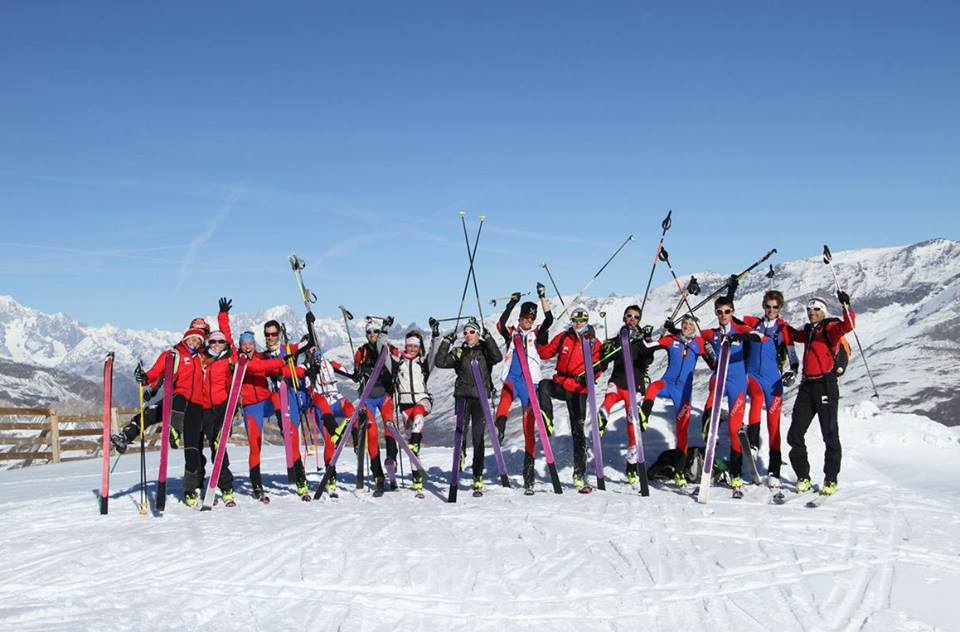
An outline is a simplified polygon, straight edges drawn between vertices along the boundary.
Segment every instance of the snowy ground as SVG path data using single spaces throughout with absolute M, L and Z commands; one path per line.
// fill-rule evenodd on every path
M 552 494 L 541 472 L 540 492 L 533 497 L 490 485 L 486 497 L 476 500 L 464 489 L 456 506 L 443 502 L 451 455 L 445 447 L 424 450 L 435 492 L 418 501 L 405 489 L 375 501 L 368 490 L 357 492 L 348 476 L 339 499 L 302 504 L 276 476 L 269 479 L 275 501 L 266 507 L 241 494 L 238 507 L 201 514 L 176 501 L 180 480 L 175 478 L 164 517 L 137 515 L 138 457 L 124 456 L 114 477 L 110 516 L 97 515 L 98 461 L 32 467 L 0 474 L 0 629 L 23 630 L 82 629 L 197 629 L 223 630 L 328 629 L 365 631 L 546 629 L 553 630 L 957 630 L 953 603 L 960 586 L 960 433 L 918 416 L 890 414 L 873 417 L 866 407 L 846 411 L 841 420 L 845 451 L 840 494 L 820 509 L 807 509 L 801 500 L 773 507 L 764 488 L 750 488 L 739 502 L 720 489 L 706 506 L 660 487 L 643 499 L 621 482 L 622 457 L 613 447 L 621 432 L 606 434 L 609 491 L 583 496 L 566 487 L 562 496 Z M 666 446 L 667 426 L 658 420 L 648 435 L 650 457 Z M 244 449 L 236 449 L 238 490 L 247 492 Z M 266 455 L 264 471 L 281 471 L 282 452 L 272 448 Z M 569 463 L 568 437 L 555 438 L 561 465 Z M 811 430 L 815 473 L 822 463 L 822 445 Z M 511 450 L 507 465 L 518 474 L 520 452 Z M 179 473 L 183 457 L 175 453 L 171 472 Z M 354 458 L 347 452 L 343 469 L 351 469 Z M 150 457 L 149 472 L 156 472 L 155 454 Z

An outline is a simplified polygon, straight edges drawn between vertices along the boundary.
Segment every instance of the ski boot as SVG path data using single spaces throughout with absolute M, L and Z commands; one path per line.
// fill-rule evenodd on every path
M 325 484 L 325 490 L 330 498 L 339 498 L 337 490 L 337 485 L 335 477 L 331 477 L 329 481 Z
M 626 478 L 629 485 L 636 487 L 639 483 L 639 478 L 637 469 L 637 465 L 634 463 L 628 463 L 626 469 Z
M 199 494 L 195 491 L 188 491 L 184 493 L 183 501 L 186 506 L 191 508 L 196 507 L 199 503 Z
M 834 481 L 825 481 L 825 482 L 819 493 L 820 496 L 832 496 L 836 493 L 837 489 L 837 483 Z
M 675 473 L 674 480 L 675 486 L 679 489 L 683 489 L 687 486 L 687 482 L 683 472 L 679 471 Z
M 373 493 L 373 497 L 378 498 L 383 496 L 384 492 L 384 487 L 385 481 L 383 475 L 379 475 L 374 477 L 375 487 Z
M 808 478 L 802 478 L 797 481 L 796 488 L 796 493 L 799 494 L 810 492 L 813 488 L 811 480 Z
M 734 476 L 730 482 L 730 486 L 732 489 L 732 498 L 739 499 L 743 497 L 743 479 L 738 476 Z
M 524 495 L 529 496 L 531 496 L 535 494 L 534 485 L 532 482 L 530 483 L 525 483 L 524 486 Z
M 264 504 L 269 504 L 270 500 L 269 496 L 265 492 L 263 488 L 258 486 L 254 486 L 252 490 L 252 496 L 257 500 Z
M 221 490 L 222 498 L 223 502 L 226 507 L 235 507 L 236 503 L 235 496 L 233 490 Z
M 574 473 L 573 478 L 573 484 L 577 490 L 583 490 L 585 487 L 585 481 L 583 475 Z
M 305 480 L 299 480 L 296 484 L 296 492 L 302 501 L 307 502 L 311 501 L 312 498 L 309 492 L 307 481 Z
M 483 497 L 483 492 L 484 484 L 482 478 L 478 478 L 474 477 L 472 488 L 473 490 L 473 497 Z
M 169 429 L 169 435 L 168 442 L 171 449 L 178 449 L 182 448 L 183 443 L 181 433 L 175 428 L 171 425 Z
M 412 482 L 411 487 L 414 493 L 417 498 L 423 498 L 423 477 L 420 471 L 414 471 L 412 475 Z

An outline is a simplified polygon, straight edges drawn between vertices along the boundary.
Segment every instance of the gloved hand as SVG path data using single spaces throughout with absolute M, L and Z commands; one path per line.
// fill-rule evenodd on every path
M 538 298 L 546 298 L 546 288 L 543 284 L 538 282 L 536 285 L 536 291 Z
M 308 324 L 308 326 L 313 324 L 315 321 L 315 316 L 312 311 L 308 311 L 306 317 L 306 321 Z
M 485 327 L 483 327 L 481 333 L 482 338 L 486 339 L 487 338 L 491 336 L 491 332 Z
M 350 375 L 350 379 L 355 383 L 359 383 L 360 379 L 360 375 L 358 370 L 354 369 L 353 373 Z
M 849 308 L 850 304 L 850 298 L 848 294 L 841 290 L 837 292 L 837 296 L 838 300 L 842 307 Z
M 439 322 L 435 318 L 431 317 L 427 320 L 430 327 L 432 337 L 437 337 L 440 335 L 439 326 Z
M 452 345 L 456 339 L 457 335 L 455 331 L 452 331 L 444 337 L 444 341 L 450 345 Z
M 739 287 L 739 280 L 738 276 L 734 274 L 730 276 L 727 283 L 728 289 L 728 295 L 733 295 Z
M 393 316 L 388 316 L 382 321 L 382 330 L 385 331 L 389 329 L 394 324 L 394 320 Z
M 148 382 L 148 378 L 145 372 L 141 363 L 138 363 L 135 369 L 134 374 L 135 380 L 140 384 L 145 386 Z
M 145 403 L 146 402 L 150 400 L 155 396 L 157 392 L 148 388 L 145 388 L 143 394 Z
M 232 300 L 222 296 L 219 300 L 219 311 L 222 313 L 228 313 L 232 307 Z
M 513 303 L 519 302 L 521 298 L 521 292 L 517 291 L 518 292 L 513 292 L 510 296 L 510 302 Z
M 793 385 L 795 381 L 796 377 L 796 373 L 792 371 L 788 371 L 782 375 L 782 382 L 784 387 L 789 387 Z
M 642 329 L 642 331 L 643 337 L 649 339 L 652 335 L 653 329 L 652 325 L 645 325 Z

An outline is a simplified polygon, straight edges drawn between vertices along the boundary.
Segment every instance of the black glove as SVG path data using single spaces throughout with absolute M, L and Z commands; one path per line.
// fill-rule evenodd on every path
M 841 306 L 845 308 L 849 308 L 850 304 L 850 299 L 849 295 L 845 292 L 840 289 L 837 293 L 837 297 L 839 302 Z
M 456 339 L 457 333 L 454 331 L 444 336 L 444 341 L 448 343 L 450 345 L 452 345 Z
M 315 322 L 315 315 L 311 312 L 313 311 L 308 311 L 306 315 L 306 321 L 308 324 L 308 326 Z
M 538 298 L 546 298 L 546 288 L 543 284 L 538 282 L 536 285 L 536 291 Z
M 222 296 L 219 300 L 219 311 L 223 313 L 228 313 L 232 307 L 232 300 Z
M 439 328 L 439 322 L 435 318 L 431 317 L 427 320 L 430 327 L 432 337 L 438 337 L 440 333 Z
M 739 286 L 739 279 L 737 275 L 731 275 L 728 280 L 727 284 L 728 288 L 728 296 L 733 296 L 738 288 Z
M 577 375 L 576 380 L 577 384 L 584 387 L 587 385 L 587 380 L 585 372 L 584 374 Z
M 356 383 L 359 383 L 360 379 L 360 375 L 358 370 L 354 368 L 354 370 L 350 377 L 351 380 Z
M 148 378 L 145 372 L 141 363 L 138 363 L 135 369 L 134 373 L 135 379 L 139 384 L 144 385 L 148 384 Z
M 394 324 L 394 318 L 391 316 L 387 316 L 382 322 L 382 330 L 386 331 L 388 329 Z
M 510 296 L 510 302 L 513 303 L 519 302 L 521 298 L 521 292 L 513 292 Z
M 652 325 L 647 325 L 642 328 L 642 331 L 643 337 L 649 339 L 652 335 L 653 329 Z
M 681 333 L 672 320 L 668 319 L 663 324 L 663 329 L 673 335 L 678 335 Z
M 796 373 L 792 371 L 788 371 L 782 375 L 782 382 L 784 387 L 789 387 L 793 385 L 795 381 L 796 377 Z
M 156 391 L 152 390 L 148 388 L 145 388 L 143 392 L 144 401 L 146 402 L 150 400 L 156 395 Z

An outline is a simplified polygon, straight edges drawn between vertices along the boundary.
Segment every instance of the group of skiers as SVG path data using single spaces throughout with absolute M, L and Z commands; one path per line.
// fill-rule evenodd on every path
M 780 489 L 781 454 L 780 419 L 784 388 L 801 378 L 787 438 L 798 493 L 812 489 L 804 436 L 814 416 L 818 417 L 826 448 L 822 495 L 835 493 L 842 455 L 836 417 L 839 397 L 837 377 L 845 365 L 844 335 L 852 330 L 855 321 L 846 293 L 838 292 L 843 319 L 830 319 L 823 298 L 811 298 L 806 305 L 808 323 L 797 329 L 781 318 L 784 295 L 774 289 L 763 295 L 762 316 L 735 316 L 734 299 L 739 277 L 727 281 L 727 293 L 713 301 L 718 326 L 703 330 L 692 312 L 663 324 L 664 334 L 654 339 L 652 326 L 641 327 L 641 306 L 626 307 L 621 332 L 605 340 L 598 338 L 585 307 L 572 306 L 565 329 L 549 337 L 554 318 L 543 284 L 536 285 L 543 321 L 537 326 L 538 303 L 522 302 L 516 323 L 509 322 L 522 294 L 514 292 L 496 325 L 504 349 L 483 325 L 470 317 L 462 327 L 441 337 L 440 324 L 431 317 L 429 349 L 420 331 L 406 331 L 401 349 L 387 341 L 393 318 L 367 320 L 364 344 L 355 350 L 351 370 L 325 357 L 309 335 L 295 343 L 287 341 L 284 326 L 272 319 L 263 326 L 266 349 L 258 350 L 254 332 L 244 331 L 235 341 L 230 324 L 231 300 L 220 298 L 216 331 L 201 317 L 193 320 L 174 349 L 163 352 L 148 371 L 138 364 L 134 375 L 150 399 L 160 387 L 172 389 L 170 445 L 184 448 L 183 502 L 196 507 L 206 472 L 205 444 L 213 455 L 226 410 L 234 370 L 241 355 L 247 357 L 239 403 L 249 443 L 249 478 L 253 497 L 269 503 L 263 484 L 260 456 L 265 420 L 281 418 L 280 383 L 286 384 L 293 459 L 288 475 L 301 499 L 311 499 L 298 437 L 303 422 L 323 438 L 325 492 L 335 496 L 338 482 L 332 460 L 339 443 L 351 436 L 359 459 L 368 454 L 376 497 L 395 487 L 399 438 L 417 456 L 422 444 L 424 424 L 433 407 L 428 378 L 435 369 L 454 369 L 456 377 L 453 395 L 464 433 L 459 469 L 464 471 L 466 436 L 471 436 L 473 491 L 482 495 L 485 452 L 485 406 L 482 391 L 494 394 L 493 368 L 502 361 L 495 417 L 496 441 L 503 440 L 512 402 L 519 400 L 524 441 L 523 486 L 527 494 L 533 494 L 537 419 L 552 433 L 554 400 L 563 401 L 568 412 L 573 450 L 573 483 L 579 490 L 590 491 L 586 481 L 586 442 L 588 361 L 596 378 L 613 365 L 596 422 L 602 436 L 615 405 L 622 402 L 628 412 L 637 400 L 638 428 L 645 429 L 657 397 L 673 402 L 678 463 L 672 470 L 676 487 L 687 487 L 689 472 L 680 465 L 687 457 L 695 365 L 701 356 L 713 371 L 723 343 L 731 345 L 724 384 L 711 377 L 702 426 L 706 435 L 716 388 L 728 399 L 729 483 L 735 497 L 742 495 L 743 443 L 737 438 L 746 414 L 750 449 L 759 449 L 761 414 L 766 411 L 768 438 L 768 487 Z M 111 438 L 120 453 L 148 426 L 161 421 L 160 405 L 151 406 Z M 633 424 L 627 423 L 626 480 L 636 486 L 643 465 Z M 226 505 L 236 504 L 229 461 L 225 459 L 217 484 Z M 355 405 L 339 391 L 338 376 L 365 385 L 366 398 Z M 667 365 L 662 377 L 651 382 L 647 374 L 656 351 L 666 350 Z M 163 384 L 165 354 L 174 353 L 174 384 Z M 412 489 L 422 496 L 423 472 L 417 469 L 412 475 Z M 377 417 L 385 431 L 386 460 L 381 462 Z M 557 358 L 553 376 L 544 379 L 543 362 Z M 383 369 L 373 375 L 384 349 L 388 360 Z M 805 344 L 802 359 L 794 351 L 795 341 Z M 347 420 L 359 419 L 348 434 Z

